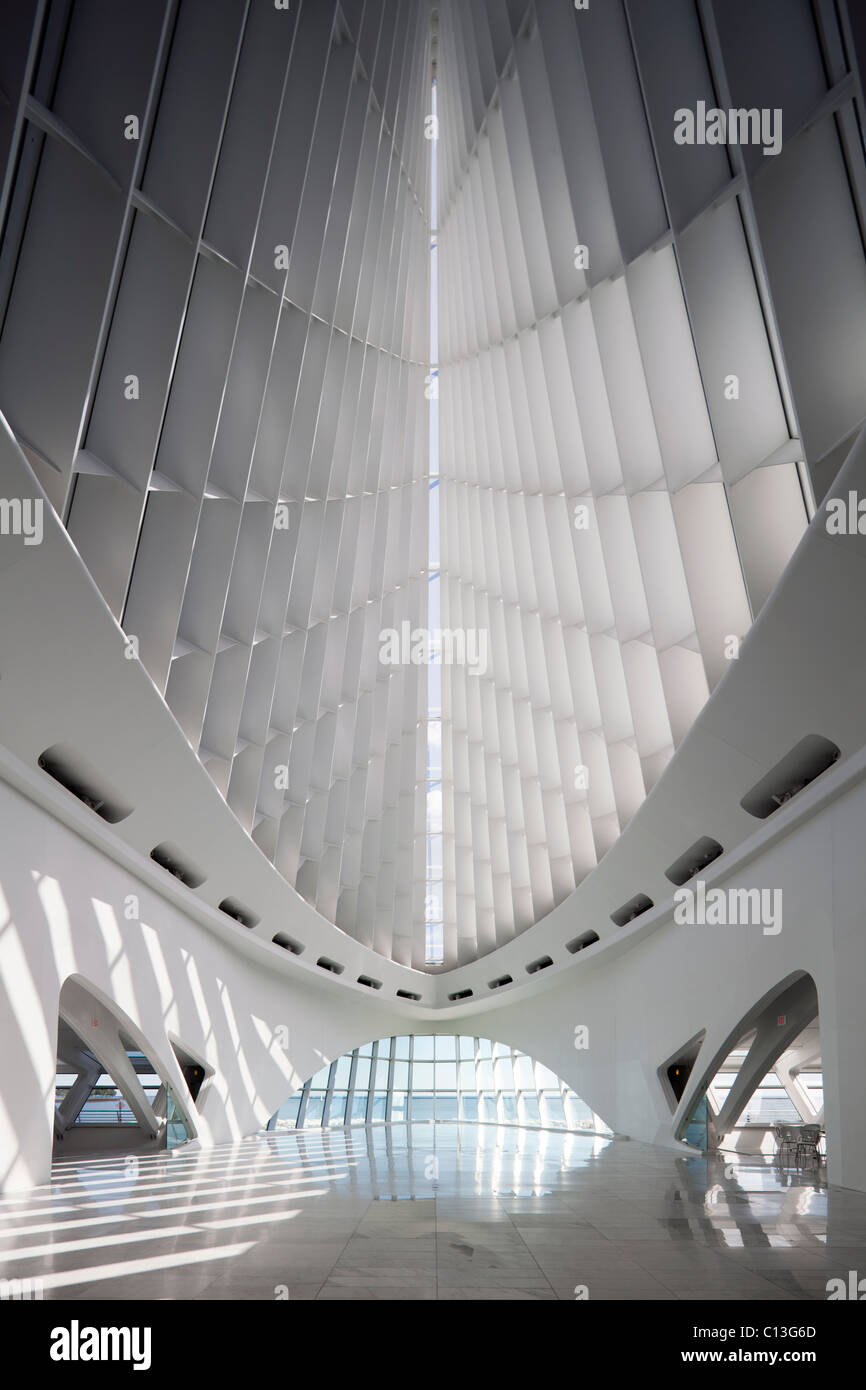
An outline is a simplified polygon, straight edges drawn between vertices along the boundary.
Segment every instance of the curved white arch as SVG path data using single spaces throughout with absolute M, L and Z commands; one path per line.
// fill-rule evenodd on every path
M 303 1128 L 373 1122 L 416 1123 L 435 1118 L 436 1122 L 496 1123 L 529 1128 L 547 1128 L 612 1135 L 608 1127 L 568 1085 L 538 1061 L 500 1041 L 461 1032 L 439 1032 L 380 1038 L 342 1055 L 310 1078 L 269 1118 L 268 1129 L 291 1127 Z M 316 1103 L 315 1119 L 311 1119 L 311 1101 Z M 447 1039 L 453 1048 L 439 1046 Z M 439 1112 L 447 1105 L 448 1115 Z
M 130 1039 L 148 1059 L 179 1111 L 189 1138 L 197 1137 L 196 1110 L 185 1085 L 178 1087 L 177 1071 L 126 1013 L 106 993 L 80 974 L 71 974 L 65 980 L 60 988 L 59 1017 L 70 1025 L 83 1044 L 96 1058 L 118 1087 L 143 1131 L 154 1139 L 161 1135 L 166 1118 L 157 1116 L 139 1084 L 128 1058 L 122 1035 Z

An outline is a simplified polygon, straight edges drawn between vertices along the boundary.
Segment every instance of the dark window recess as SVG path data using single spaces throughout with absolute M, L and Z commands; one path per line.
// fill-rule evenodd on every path
M 370 988 L 377 990 L 382 988 L 382 982 L 366 975 L 360 975 L 357 982 Z
M 323 956 L 318 959 L 316 963 L 318 967 L 330 972 L 338 975 L 343 973 L 345 967 Z
M 272 941 L 275 944 L 295 955 L 300 955 L 305 948 L 284 933 L 278 933 L 273 936 Z
M 837 761 L 841 750 L 833 743 L 820 735 L 807 735 L 761 779 L 750 790 L 740 802 L 741 807 L 756 818 L 765 819 L 807 786 Z
M 544 956 L 530 963 L 526 967 L 527 973 L 534 974 L 552 965 L 554 960 L 549 956 Z
M 665 870 L 666 877 L 677 886 L 681 886 L 723 854 L 723 846 L 712 837 L 702 836 L 690 848 Z
M 573 954 L 578 952 L 595 943 L 600 939 L 598 933 L 592 930 L 588 930 L 566 944 L 566 949 Z
M 621 927 L 626 925 L 637 917 L 653 907 L 653 902 L 646 894 L 640 893 L 634 897 L 610 915 L 612 920 L 616 925 Z
M 220 902 L 218 909 L 250 930 L 257 925 L 260 919 L 233 898 L 227 897 Z
M 196 1064 L 186 1066 L 182 1067 L 182 1072 L 193 1102 L 196 1102 L 205 1075 L 204 1070 L 200 1065 Z
M 39 767 L 105 821 L 112 824 L 120 822 L 131 814 L 132 806 L 122 801 L 92 766 L 72 749 L 65 745 L 57 744 L 46 749 L 37 760 Z
M 399 988 L 396 992 L 397 997 L 406 999 L 420 1003 L 421 997 L 419 994 L 414 993 Z
M 193 1058 L 179 1045 L 172 1041 L 171 1046 L 193 1101 L 196 1102 L 206 1075 L 205 1068 Z
M 151 851 L 150 856 L 153 860 L 185 885 L 193 889 L 198 888 L 205 880 L 206 875 L 191 865 L 188 861 L 184 861 L 183 855 L 171 844 L 164 842 L 157 846 Z
M 513 981 L 513 977 L 507 974 L 489 982 L 488 988 L 493 989 L 499 988 L 514 982 Z
M 683 1094 L 694 1064 L 694 1059 L 677 1061 L 670 1064 L 667 1069 L 667 1076 L 677 1102 L 681 1100 Z
M 453 1002 L 461 1000 L 472 996 L 473 992 L 472 989 L 465 989 L 448 995 L 448 999 Z

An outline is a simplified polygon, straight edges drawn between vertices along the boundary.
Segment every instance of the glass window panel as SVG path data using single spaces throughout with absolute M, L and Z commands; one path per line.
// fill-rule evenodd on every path
M 534 1125 L 538 1125 L 541 1123 L 539 1101 L 537 1095 L 524 1095 L 520 1098 L 519 1109 L 520 1121 L 525 1124 Z
M 425 901 L 425 921 L 429 924 L 441 923 L 444 919 L 444 886 L 442 881 L 428 882 L 426 886 Z
M 433 629 L 438 629 L 440 624 L 441 582 L 441 576 L 437 573 L 429 575 L 428 584 L 428 622 Z M 441 642 L 432 640 L 430 644 L 431 658 L 431 665 L 441 666 Z
M 423 1034 L 379 1039 L 322 1067 L 306 1088 L 305 1128 L 381 1123 L 388 1117 L 397 1122 L 438 1120 L 480 1122 L 586 1130 L 596 1129 L 596 1116 L 576 1094 L 564 1087 L 551 1070 L 509 1045 L 467 1035 Z M 769 1071 L 750 1100 L 742 1122 L 772 1123 L 776 1119 L 796 1123 L 799 1119 L 775 1073 Z M 104 1122 L 110 1100 L 116 1109 L 118 1094 L 110 1077 L 102 1077 L 105 1099 L 97 1093 L 80 1122 Z M 285 1130 L 296 1127 L 302 1101 L 300 1091 L 284 1103 L 274 1118 L 274 1128 Z M 799 1080 L 817 1110 L 823 1102 L 823 1074 L 816 1070 L 799 1074 Z M 713 1079 L 713 1100 L 720 1105 L 737 1072 L 731 1066 Z M 140 1081 L 154 1095 L 160 1084 L 157 1075 L 140 1073 Z M 355 1084 L 350 1107 L 347 1094 L 353 1056 L 355 1060 Z M 122 1114 L 113 1123 L 134 1123 L 134 1117 L 121 1100 Z M 72 1083 L 70 1077 L 57 1073 L 57 1096 Z M 389 1110 L 388 1080 L 395 1089 Z M 327 1103 L 328 1081 L 332 1086 L 331 1102 Z
M 413 1063 L 412 1074 L 412 1086 L 414 1090 L 432 1089 L 434 1085 L 434 1066 L 432 1062 L 416 1062 Z
M 472 1090 L 476 1090 L 476 1071 L 474 1061 L 461 1061 L 458 1065 L 458 1078 L 460 1089 Z
M 429 542 L 428 563 L 429 569 L 439 569 L 440 499 L 439 482 L 434 479 L 429 485 Z M 431 256 L 431 282 L 436 271 L 432 268 L 438 264 L 438 252 L 436 239 L 432 237 L 430 242 Z M 431 474 L 438 473 L 437 461 L 438 449 L 431 446 L 431 456 L 430 460 Z M 437 443 L 433 430 L 433 422 L 431 419 L 431 438 Z M 433 222 L 438 221 L 438 215 L 434 213 Z M 431 404 L 431 417 L 434 410 Z M 435 374 L 438 379 L 438 369 Z
M 444 960 L 444 934 L 443 923 L 429 922 L 425 923 L 425 963 L 431 965 L 442 964 Z
M 474 1121 L 478 1119 L 478 1098 L 476 1094 L 462 1094 L 460 1101 L 460 1112 L 461 1118 L 467 1121 Z
M 542 1107 L 543 1123 L 552 1127 L 564 1127 L 565 1123 L 564 1105 L 561 1093 L 557 1091 L 545 1093 L 542 1098 Z
M 769 1085 L 765 1082 L 758 1088 L 749 1101 L 742 1116 L 741 1123 L 765 1123 L 784 1122 L 796 1124 L 801 1122 L 801 1117 L 785 1091 L 779 1084 Z
M 494 1088 L 493 1065 L 490 1060 L 480 1060 L 477 1067 L 478 1085 L 484 1090 L 491 1090 Z
M 411 1101 L 411 1121 L 416 1122 L 432 1121 L 435 1117 L 433 1094 L 417 1092 L 412 1094 Z
M 384 1121 L 386 1118 L 387 1092 L 376 1092 L 373 1097 L 371 1117 L 373 1121 Z
M 304 1127 L 306 1128 L 321 1127 L 324 1109 L 325 1096 L 324 1092 L 311 1092 L 308 1099 Z
M 816 1110 L 820 1110 L 824 1105 L 823 1084 L 823 1073 L 817 1072 L 813 1073 L 800 1073 L 798 1077 L 806 1092 L 812 1105 Z
M 441 706 L 441 664 L 436 661 L 431 651 L 431 659 L 427 667 L 428 675 L 428 697 L 427 701 L 428 715 L 432 717 L 441 718 L 442 711 Z M 432 590 L 439 586 L 431 583 L 431 600 L 433 596 Z M 431 626 L 434 625 L 431 618 Z
M 428 783 L 426 803 L 427 815 L 427 833 L 433 835 L 441 835 L 443 830 L 442 809 L 442 785 L 440 781 Z
M 328 1113 L 328 1126 L 342 1126 L 345 1122 L 345 1116 L 347 1096 L 346 1092 L 336 1093 L 332 1095 Z
M 512 1062 L 510 1056 L 497 1058 L 494 1065 L 495 1079 L 495 1089 L 500 1090 L 514 1091 L 514 1078 Z
M 574 1092 L 568 1091 L 565 1100 L 567 1123 L 570 1128 L 593 1128 L 593 1117 L 591 1109 Z
M 442 779 L 442 726 L 439 720 L 429 720 L 427 726 L 427 779 L 432 780 Z
M 286 1101 L 278 1113 L 275 1129 L 295 1128 L 301 1101 L 301 1093 L 299 1092 Z
M 458 1099 L 456 1093 L 443 1093 L 437 1095 L 435 1106 L 435 1118 L 439 1121 L 456 1121 L 458 1117 Z
M 98 1079 L 92 1091 L 79 1112 L 75 1121 L 76 1125 L 96 1124 L 101 1125 L 137 1125 L 136 1118 L 110 1076 L 104 1073 Z M 144 1083 L 143 1088 L 149 1100 L 152 1102 L 161 1086 L 152 1084 L 149 1074 L 140 1074 L 139 1079 Z
M 514 1060 L 514 1084 L 518 1090 L 535 1090 L 535 1082 L 532 1063 L 531 1059 L 524 1054 L 518 1054 Z
M 443 878 L 443 834 L 430 834 L 427 838 L 427 871 L 426 876 L 429 881 L 437 881 Z
M 334 1085 L 335 1089 L 343 1090 L 348 1089 L 351 1066 L 351 1054 L 347 1054 L 338 1059 L 336 1064 Z

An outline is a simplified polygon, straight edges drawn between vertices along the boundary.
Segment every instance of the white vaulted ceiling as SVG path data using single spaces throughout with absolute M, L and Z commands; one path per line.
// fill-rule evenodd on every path
M 183 0 L 179 6 L 74 4 L 62 33 L 49 18 L 26 107 L 26 149 L 11 194 L 0 278 L 6 308 L 0 344 L 0 406 L 99 589 L 241 829 L 320 915 L 385 957 L 424 970 L 428 688 L 423 666 L 380 662 L 382 630 L 429 623 L 430 141 L 424 138 L 435 74 L 438 100 L 438 311 L 441 627 L 487 633 L 488 668 L 442 667 L 443 967 L 454 968 L 509 942 L 569 896 L 616 841 L 668 765 L 788 561 L 814 507 L 813 487 L 862 418 L 862 390 L 848 347 L 821 349 L 835 396 L 799 367 L 818 309 L 798 314 L 785 210 L 820 185 L 826 268 L 851 255 L 856 226 L 834 121 L 852 95 L 813 75 L 809 34 L 794 65 L 806 93 L 777 163 L 714 147 L 674 147 L 672 109 L 731 85 L 731 100 L 747 103 L 751 73 L 726 70 L 726 18 L 701 26 L 678 0 L 678 89 L 657 28 L 667 0 L 574 7 L 565 0 L 307 0 L 280 11 L 268 0 Z M 827 314 L 855 328 L 866 290 L 859 268 L 842 304 L 825 285 Z M 122 138 L 126 112 L 140 111 L 140 140 Z M 59 218 L 66 229 L 62 258 L 49 253 Z
M 482 7 L 443 0 L 439 70 L 441 124 L 440 305 L 443 626 L 489 631 L 490 672 L 482 678 L 454 665 L 443 676 L 448 961 L 462 962 L 509 941 L 567 897 L 609 849 L 656 782 L 728 664 L 730 638 L 743 638 L 766 592 L 757 555 L 747 554 L 748 525 L 767 523 L 766 582 L 773 584 L 807 522 L 806 507 L 735 200 L 708 214 L 685 259 L 665 207 L 624 12 L 617 6 L 594 6 L 579 14 L 563 3 Z M 720 305 L 687 307 L 686 291 L 716 273 L 739 344 L 727 363 L 731 371 L 750 353 L 743 402 L 723 399 L 721 372 L 697 336 Z M 716 192 L 730 176 L 726 154 L 714 149 Z M 714 269 L 720 220 L 725 220 L 725 269 Z M 778 466 L 758 479 L 754 471 L 780 448 Z M 739 417 L 733 439 L 726 438 L 726 414 Z M 748 509 L 738 535 L 735 501 Z
M 426 548 L 427 192 L 423 118 L 429 104 L 429 28 L 424 5 L 307 2 L 282 11 L 264 0 L 250 6 L 183 0 L 175 25 L 160 26 L 160 5 L 118 4 L 104 33 L 104 6 L 74 6 L 54 109 L 93 150 L 91 162 L 48 131 L 24 244 L 31 247 L 56 200 L 73 200 L 88 234 L 75 238 L 56 288 L 26 253 L 16 278 L 0 358 L 2 403 L 114 615 L 138 638 L 141 659 L 229 807 L 273 864 L 321 913 L 382 954 L 412 964 L 413 860 L 424 808 L 415 765 L 424 690 L 417 665 L 387 670 L 377 662 L 381 627 L 424 620 Z M 83 418 L 80 390 L 46 416 L 32 355 L 21 351 L 34 296 L 57 292 L 56 318 L 89 278 L 92 302 L 75 306 L 96 381 Z M 168 58 L 159 98 L 144 116 L 140 149 L 85 123 L 87 111 L 119 100 L 124 111 L 144 109 L 149 79 Z M 116 245 L 127 249 L 106 326 L 97 317 Z M 140 399 L 124 398 L 127 373 L 138 376 Z

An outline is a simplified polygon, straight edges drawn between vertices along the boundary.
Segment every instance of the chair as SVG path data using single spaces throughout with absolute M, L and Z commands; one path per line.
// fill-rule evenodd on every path
M 785 1125 L 774 1124 L 772 1130 L 778 1146 L 776 1157 L 782 1165 L 785 1160 L 785 1151 L 787 1148 L 789 1155 L 793 1150 L 795 1163 L 797 1159 L 799 1136 L 797 1131 Z
M 817 1125 L 805 1125 L 800 1128 L 797 1139 L 795 1160 L 799 1167 L 801 1159 L 805 1162 L 813 1161 L 817 1164 L 820 1160 L 819 1144 L 821 1137 L 821 1127 Z

